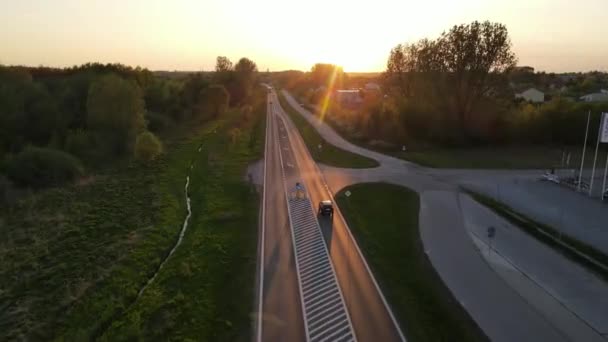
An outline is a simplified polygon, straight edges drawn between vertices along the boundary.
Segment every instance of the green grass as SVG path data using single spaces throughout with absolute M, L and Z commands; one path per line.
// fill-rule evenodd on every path
M 12 207 L 2 209 L 0 224 L 1 239 L 0 256 L 0 281 L 2 290 L 0 294 L 0 339 L 49 339 L 71 329 L 69 325 L 76 324 L 83 332 L 93 334 L 96 330 L 129 302 L 157 263 L 163 257 L 174 238 L 184 210 L 178 185 L 173 183 L 170 174 L 182 174 L 179 169 L 170 167 L 171 161 L 165 158 L 148 168 L 136 166 L 99 175 L 89 184 L 53 189 L 36 194 Z M 72 312 L 81 312 L 81 307 L 89 307 L 92 312 L 73 317 Z
M 431 148 L 417 151 L 397 152 L 393 151 L 388 153 L 396 157 L 413 162 L 420 165 L 437 168 L 494 169 L 547 169 L 553 167 L 559 167 L 561 164 L 562 152 L 559 148 L 536 146 L 521 146 L 516 147 L 452 148 Z M 570 168 L 578 168 L 577 163 L 580 163 L 580 150 L 572 148 L 571 157 Z M 587 159 L 591 159 L 588 155 Z
M 431 264 L 424 251 L 418 228 L 419 198 L 415 192 L 403 187 L 382 183 L 366 183 L 348 187 L 336 194 L 336 200 L 373 271 L 398 319 L 408 341 L 487 341 L 487 338 L 445 286 Z M 344 195 L 347 190 L 352 193 L 349 198 Z
M 562 149 L 558 147 L 536 146 L 507 146 L 485 147 L 448 148 L 434 147 L 406 146 L 409 151 L 403 152 L 400 145 L 393 148 L 381 147 L 372 145 L 369 140 L 356 135 L 338 124 L 332 118 L 332 114 L 328 113 L 326 122 L 345 139 L 353 144 L 427 167 L 438 168 L 494 169 L 546 169 L 560 166 L 562 161 Z M 566 148 L 571 153 L 570 168 L 579 168 L 581 155 L 581 145 Z M 591 154 L 587 154 L 586 167 L 592 167 L 592 159 Z M 315 113 L 313 106 L 307 105 L 308 109 Z
M 244 120 L 238 111 L 233 111 L 221 119 L 174 135 L 161 159 L 149 166 L 135 165 L 98 175 L 88 184 L 52 189 L 34 195 L 10 208 L 0 208 L 0 340 L 57 340 L 76 341 L 97 339 L 106 340 L 165 340 L 169 338 L 199 340 L 247 340 L 250 334 L 250 314 L 252 310 L 257 228 L 258 196 L 243 178 L 248 163 L 262 156 L 265 107 L 260 107 L 249 120 Z M 193 210 L 189 229 L 181 246 L 165 265 L 153 284 L 135 301 L 138 291 L 158 268 L 176 241 L 186 213 L 184 194 L 185 176 L 192 171 L 190 191 Z M 234 128 L 240 132 L 234 139 L 228 132 Z M 202 142 L 203 152 L 196 152 Z
M 283 94 L 279 92 L 279 99 L 282 107 L 297 127 L 313 159 L 318 162 L 331 166 L 346 168 L 371 168 L 379 166 L 378 162 L 374 160 L 339 148 L 326 142 L 319 134 L 314 127 L 309 124 L 285 99 Z M 321 150 L 317 147 L 321 145 Z
M 489 208 L 513 224 L 538 240 L 559 252 L 571 260 L 576 262 L 608 280 L 608 272 L 605 268 L 608 264 L 608 255 L 587 244 L 560 232 L 554 228 L 544 224 L 537 222 L 514 210 L 510 207 L 487 196 L 467 190 L 468 193 L 478 202 Z M 600 266 L 579 254 L 581 253 L 604 265 L 604 268 Z M 563 244 L 557 242 L 556 240 L 560 240 Z M 579 252 L 577 254 L 573 249 Z

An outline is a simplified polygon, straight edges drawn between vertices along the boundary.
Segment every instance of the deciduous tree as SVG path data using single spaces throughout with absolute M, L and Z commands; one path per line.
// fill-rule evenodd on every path
M 109 152 L 117 154 L 126 152 L 133 146 L 136 135 L 145 128 L 144 113 L 144 103 L 142 93 L 139 87 L 134 81 L 127 80 L 112 74 L 101 77 L 90 86 L 87 103 L 87 126 L 99 137 L 99 142 L 109 148 Z

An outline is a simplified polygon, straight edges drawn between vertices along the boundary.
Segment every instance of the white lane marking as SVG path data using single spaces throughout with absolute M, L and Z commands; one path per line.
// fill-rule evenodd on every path
M 389 305 L 376 280 L 354 237 L 349 227 L 340 211 L 337 203 L 334 207 L 340 214 L 338 215 L 346 228 L 349 236 L 354 245 L 356 250 L 366 269 L 388 313 L 402 341 L 406 342 L 406 339 Z M 324 175 L 310 154 L 308 148 L 304 146 L 304 150 L 305 150 L 321 178 L 322 181 L 333 203 L 336 203 L 334 195 L 331 191 L 327 183 Z M 286 117 L 290 124 L 295 127 L 287 115 L 281 115 L 284 120 Z
M 307 341 L 310 341 L 310 337 L 309 333 L 308 326 L 305 319 L 306 315 L 303 302 L 303 292 L 301 283 L 299 266 L 297 262 L 295 262 L 296 269 L 296 273 L 298 280 L 298 286 L 300 297 L 300 305 L 302 313 L 304 320 L 305 336 Z M 292 219 L 291 214 L 289 208 L 288 198 L 289 198 L 286 187 L 286 178 L 285 173 L 283 167 L 281 167 L 281 171 L 283 180 L 283 187 L 285 194 L 285 203 L 287 211 L 290 221 L 291 226 Z M 292 244 L 294 255 L 294 257 L 296 253 L 295 246 L 295 241 L 292 234 Z M 279 153 L 279 157 L 281 166 L 283 166 L 283 162 L 282 153 Z M 279 127 L 281 130 L 282 128 L 280 125 Z
M 266 177 L 268 154 L 268 145 L 269 135 L 268 133 L 270 125 L 270 115 L 267 107 L 266 120 L 264 163 L 263 192 L 262 219 L 260 253 L 260 268 L 259 285 L 258 304 L 257 327 L 257 342 L 262 342 L 262 328 L 263 306 L 263 297 L 264 275 L 264 256 L 265 224 L 266 216 L 265 218 L 266 198 Z
M 319 285 L 318 289 L 315 289 L 311 287 L 310 286 L 309 290 L 315 290 L 316 293 L 322 293 L 327 290 L 330 289 L 331 289 L 332 283 L 327 281 L 322 284 L 324 285 Z M 304 293 L 307 294 L 308 290 L 304 289 Z
M 356 340 L 355 334 L 339 283 L 315 213 L 315 209 L 307 196 L 303 198 L 289 198 L 287 190 L 287 185 L 285 181 L 285 165 L 283 161 L 282 153 L 280 153 L 281 170 L 283 174 L 285 195 L 287 199 L 286 204 L 292 232 L 292 241 L 294 250 L 301 304 L 304 320 L 304 324 L 307 341 L 315 342 L 327 337 L 325 333 L 319 334 L 310 330 L 310 325 L 314 322 L 308 317 L 329 305 L 334 306 L 335 303 L 340 303 L 335 309 L 324 316 L 319 316 L 318 319 L 328 319 L 341 312 L 346 319 L 347 326 L 333 326 L 328 327 L 327 333 L 337 339 L 352 338 Z M 327 256 L 326 262 L 310 268 L 303 269 L 301 263 L 309 259 L 302 257 L 302 253 L 321 248 Z M 334 286 L 322 292 L 316 291 L 320 285 L 327 287 L 326 281 L 329 277 Z M 309 236 L 305 234 L 311 230 L 315 233 Z M 304 287 L 311 291 L 304 292 Z M 317 297 L 317 293 L 322 293 Z

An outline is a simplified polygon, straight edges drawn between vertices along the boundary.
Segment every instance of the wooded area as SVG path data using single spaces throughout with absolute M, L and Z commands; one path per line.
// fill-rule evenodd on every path
M 159 76 L 146 69 L 130 67 L 118 64 L 90 64 L 62 69 L 39 67 L 0 67 L 0 196 L 3 201 L 8 201 L 13 187 L 40 188 L 70 182 L 84 175 L 125 160 L 132 160 L 145 163 L 156 158 L 163 150 L 162 137 L 176 126 L 209 121 L 223 114 L 229 106 L 248 106 L 258 69 L 253 61 L 243 57 L 235 66 L 225 57 L 218 57 L 217 72 L 212 74 L 194 73 L 175 78 Z

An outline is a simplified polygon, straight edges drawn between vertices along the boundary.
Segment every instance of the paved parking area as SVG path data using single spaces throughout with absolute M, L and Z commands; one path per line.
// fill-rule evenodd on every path
M 608 254 L 608 203 L 603 203 L 597 199 L 553 183 L 531 179 L 524 180 L 510 179 L 481 179 L 479 180 L 468 180 L 462 183 L 473 190 L 480 192 L 508 205 L 517 211 L 537 221 L 548 225 L 568 235 L 586 243 Z

